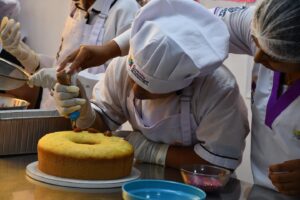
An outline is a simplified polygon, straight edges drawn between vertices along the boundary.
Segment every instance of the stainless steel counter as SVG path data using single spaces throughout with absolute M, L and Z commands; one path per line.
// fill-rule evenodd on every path
M 36 155 L 21 155 L 17 156 L 10 156 L 0 157 L 0 200 L 61 200 L 59 199 L 66 200 L 115 200 L 122 199 L 122 193 L 121 188 L 107 189 L 84 189 L 61 187 L 47 184 L 36 181 L 26 176 L 25 170 L 27 165 L 32 162 L 37 160 Z M 223 190 L 218 193 L 206 195 L 208 200 L 214 200 L 223 199 L 227 200 L 246 199 L 257 200 L 262 199 L 269 200 L 280 199 L 284 200 L 297 199 L 295 198 L 290 198 L 279 194 L 273 191 L 241 181 L 232 178 Z M 159 166 L 147 164 L 137 164 L 136 167 L 143 173 L 141 178 L 162 179 L 177 181 L 182 182 L 182 181 L 179 171 L 169 168 L 164 168 Z

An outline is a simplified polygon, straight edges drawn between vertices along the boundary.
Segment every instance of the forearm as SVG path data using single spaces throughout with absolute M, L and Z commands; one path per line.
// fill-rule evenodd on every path
M 166 166 L 179 169 L 182 165 L 195 164 L 210 164 L 210 163 L 198 156 L 194 151 L 194 147 L 173 146 L 172 146 L 171 145 L 168 149 L 166 160 Z
M 100 132 L 104 132 L 109 130 L 110 132 L 110 129 L 106 124 L 101 115 L 102 114 L 100 114 L 96 112 L 96 117 L 94 121 L 94 122 L 91 127 L 96 129 L 100 131 Z
M 107 55 L 108 59 L 107 60 L 120 56 L 121 56 L 121 50 L 117 42 L 113 40 L 110 41 L 105 44 L 105 48 L 107 49 Z

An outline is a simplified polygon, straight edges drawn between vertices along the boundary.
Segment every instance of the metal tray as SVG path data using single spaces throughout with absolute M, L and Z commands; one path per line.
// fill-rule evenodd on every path
M 67 130 L 71 130 L 71 125 L 69 120 L 63 117 L 59 116 L 56 110 L 11 110 L 7 111 L 0 111 L 0 156 L 9 155 L 25 154 L 36 153 L 38 140 L 45 134 L 57 131 Z

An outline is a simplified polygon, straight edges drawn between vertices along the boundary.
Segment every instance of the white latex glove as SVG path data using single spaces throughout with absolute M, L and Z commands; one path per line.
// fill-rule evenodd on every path
M 157 143 L 150 141 L 143 135 L 139 132 L 134 131 L 127 136 L 126 139 L 134 148 L 135 158 L 139 161 L 157 164 L 165 166 L 165 163 L 168 149 L 169 145 L 160 143 Z
M 53 89 L 57 81 L 56 74 L 57 74 L 56 69 L 57 68 L 43 68 L 35 73 L 31 76 L 30 77 L 28 83 L 29 86 L 32 87 L 34 86 L 46 88 Z
M 36 53 L 24 43 L 21 39 L 20 27 L 20 23 L 15 21 L 14 19 L 9 19 L 6 17 L 4 17 L 1 23 L 0 36 L 1 42 L 2 40 L 2 45 L 3 49 L 4 49 L 15 57 L 16 57 L 29 73 L 31 73 L 35 72 L 35 70 L 39 65 L 39 59 Z
M 79 81 L 77 81 L 78 86 L 80 87 L 74 86 L 68 86 L 57 83 L 54 87 L 54 97 L 57 109 L 60 115 L 67 117 L 72 113 L 76 111 L 80 111 L 80 115 L 79 117 L 76 121 L 76 126 L 81 129 L 83 129 L 90 128 L 93 123 L 94 123 L 96 116 L 95 112 L 92 108 L 91 105 L 86 96 L 84 90 Z M 78 98 L 79 93 L 81 94 L 82 98 Z

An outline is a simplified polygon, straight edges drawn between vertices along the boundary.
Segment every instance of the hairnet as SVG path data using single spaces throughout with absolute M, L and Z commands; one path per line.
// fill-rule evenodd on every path
M 228 47 L 229 33 L 224 23 L 199 4 L 193 1 L 173 0 L 150 0 L 140 11 L 133 23 L 131 31 L 130 48 L 127 70 L 129 75 L 135 82 L 148 91 L 152 93 L 167 93 L 185 88 L 200 74 L 206 74 L 211 72 L 221 65 L 223 61 L 228 55 Z
M 300 63 L 300 0 L 263 0 L 257 7 L 255 12 L 253 21 L 252 26 L 252 30 L 253 34 L 258 40 L 261 49 L 267 54 L 279 61 L 294 63 Z

